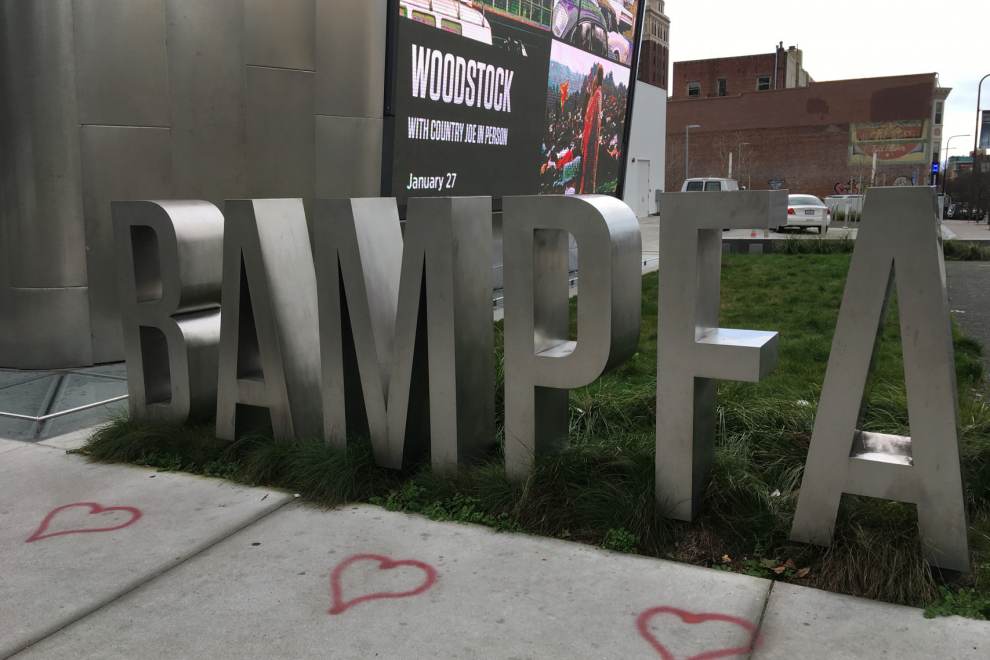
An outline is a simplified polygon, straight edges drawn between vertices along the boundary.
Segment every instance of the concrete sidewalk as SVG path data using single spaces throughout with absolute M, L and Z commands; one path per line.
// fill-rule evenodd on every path
M 589 546 L 450 523 L 438 523 L 369 506 L 350 506 L 329 512 L 292 502 L 291 495 L 186 475 L 88 463 L 47 445 L 1 442 L 0 451 L 0 657 L 37 658 L 683 658 L 687 657 L 824 658 L 986 658 L 990 642 L 990 623 L 951 618 L 927 620 L 918 611 L 715 570 L 599 550 Z M 52 444 L 77 444 L 78 438 Z

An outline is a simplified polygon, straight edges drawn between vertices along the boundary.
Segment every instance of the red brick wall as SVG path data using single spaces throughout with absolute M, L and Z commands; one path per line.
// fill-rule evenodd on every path
M 644 40 L 641 45 L 638 80 L 642 81 L 663 89 L 668 90 L 669 51 L 667 48 L 656 42 L 648 40 Z
M 668 104 L 666 190 L 679 190 L 684 178 L 684 127 L 688 124 L 701 124 L 701 128 L 690 130 L 690 176 L 727 176 L 729 151 L 734 153 L 734 176 L 744 185 L 751 181 L 751 189 L 768 189 L 771 181 L 778 178 L 789 190 L 821 196 L 834 193 L 836 185 L 852 179 L 870 181 L 870 167 L 850 166 L 850 123 L 929 119 L 934 93 L 934 74 L 923 75 L 815 83 L 811 87 L 748 94 L 737 97 L 702 99 L 671 99 Z M 927 173 L 927 165 L 883 166 L 878 170 L 877 185 L 892 185 L 898 176 L 923 180 Z M 741 168 L 738 160 L 738 144 L 749 142 L 742 149 Z
M 759 76 L 770 76 L 772 85 L 775 63 L 775 53 L 765 54 L 674 63 L 672 94 L 672 98 L 687 98 L 688 82 L 697 82 L 701 83 L 701 97 L 711 97 L 716 95 L 716 80 L 723 77 L 727 82 L 727 96 L 756 91 Z

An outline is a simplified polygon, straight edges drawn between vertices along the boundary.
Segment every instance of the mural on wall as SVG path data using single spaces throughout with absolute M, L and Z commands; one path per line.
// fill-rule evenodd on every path
M 902 120 L 900 121 L 854 123 L 850 127 L 850 166 L 871 166 L 875 154 L 878 164 L 902 165 L 927 163 L 928 141 L 928 120 Z

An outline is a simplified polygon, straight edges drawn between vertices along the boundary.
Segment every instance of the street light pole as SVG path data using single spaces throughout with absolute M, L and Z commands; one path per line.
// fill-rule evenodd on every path
M 980 134 L 980 110 L 981 100 L 982 84 L 990 75 L 990 74 L 986 74 L 980 81 L 978 85 L 978 93 L 976 109 L 976 121 L 974 135 L 974 145 L 973 152 L 975 157 L 978 146 Z
M 689 178 L 689 131 L 694 128 L 699 128 L 702 126 L 698 124 L 690 124 L 685 127 L 685 180 Z
M 948 154 L 951 148 L 950 145 L 952 139 L 963 137 L 969 137 L 969 134 L 960 134 L 958 135 L 954 135 L 948 138 L 946 142 L 945 155 L 945 165 L 942 172 L 942 194 L 944 195 L 946 187 L 946 182 L 948 174 L 948 168 L 949 158 Z
M 978 84 L 978 94 L 976 108 L 976 119 L 974 135 L 973 162 L 972 178 L 973 182 L 973 202 L 974 206 L 978 204 L 977 194 L 978 190 L 978 182 L 981 172 L 981 164 L 979 160 L 977 152 L 979 144 L 980 132 L 980 113 L 982 84 L 990 75 L 990 74 L 985 74 Z M 990 220 L 988 220 L 988 226 L 990 226 Z

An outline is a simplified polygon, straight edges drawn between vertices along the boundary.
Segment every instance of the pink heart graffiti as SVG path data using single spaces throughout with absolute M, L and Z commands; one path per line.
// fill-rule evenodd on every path
M 395 599 L 416 596 L 426 591 L 433 586 L 437 578 L 437 572 L 433 567 L 423 562 L 415 560 L 394 560 L 386 556 L 374 554 L 357 554 L 344 560 L 333 569 L 331 576 L 331 586 L 332 606 L 327 613 L 334 615 L 341 614 L 350 608 L 362 602 L 379 599 Z M 401 567 L 413 567 L 422 571 L 424 575 L 423 581 L 416 588 L 401 592 L 375 592 L 363 595 L 347 600 L 342 596 L 341 577 L 345 570 L 355 563 L 361 561 L 377 561 L 379 570 L 389 570 Z
M 137 508 L 126 506 L 118 506 L 104 507 L 98 503 L 88 502 L 79 502 L 58 507 L 47 514 L 37 529 L 25 542 L 28 543 L 63 535 L 82 533 L 107 532 L 124 528 L 133 524 L 142 517 L 142 512 Z M 46 533 L 52 521 L 62 512 L 77 507 L 88 507 L 90 515 L 98 516 L 98 515 L 116 511 L 124 511 L 130 514 L 130 518 L 123 523 L 107 527 L 92 527 L 69 529 L 50 533 Z
M 756 626 L 747 620 L 729 615 L 714 613 L 695 613 L 672 607 L 655 607 L 642 612 L 637 619 L 637 627 L 640 634 L 656 651 L 663 660 L 675 660 L 673 653 L 653 635 L 649 628 L 649 623 L 655 616 L 669 614 L 679 617 L 685 624 L 694 625 L 709 622 L 723 622 L 735 625 L 750 633 L 750 639 L 748 645 L 742 647 L 726 648 L 707 651 L 691 656 L 686 660 L 712 660 L 740 655 L 749 655 L 757 645 L 758 640 Z

